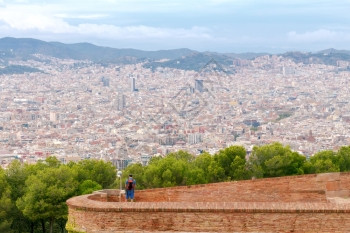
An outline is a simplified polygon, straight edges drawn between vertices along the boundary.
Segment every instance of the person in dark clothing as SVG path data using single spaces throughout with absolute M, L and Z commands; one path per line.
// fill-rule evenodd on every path
M 127 202 L 129 198 L 132 203 L 134 200 L 134 192 L 136 184 L 136 180 L 134 179 L 133 178 L 131 173 L 125 183 L 126 195 L 126 200 Z

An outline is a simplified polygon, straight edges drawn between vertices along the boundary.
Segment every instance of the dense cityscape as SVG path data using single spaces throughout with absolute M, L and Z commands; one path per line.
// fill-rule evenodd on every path
M 26 233 L 203 232 L 350 232 L 350 27 L 349 0 L 296 1 L 220 0 L 185 1 L 139 0 L 49 0 L 0 0 L 0 233 Z
M 290 59 L 276 55 L 259 56 L 254 59 L 234 61 L 231 66 L 223 66 L 213 58 L 198 71 L 169 68 L 145 68 L 144 63 L 121 65 L 112 64 L 104 65 L 85 60 L 60 59 L 37 54 L 37 58 L 24 61 L 11 61 L 9 65 L 19 65 L 37 68 L 42 72 L 29 72 L 21 74 L 4 74 L 0 76 L 0 152 L 1 166 L 6 168 L 12 160 L 17 159 L 23 162 L 34 163 L 51 155 L 55 156 L 64 163 L 92 158 L 110 161 L 118 168 L 123 168 L 131 163 L 138 162 L 146 164 L 152 156 L 163 156 L 173 151 L 184 150 L 197 155 L 205 151 L 213 154 L 222 149 L 231 145 L 243 145 L 249 153 L 254 145 L 262 145 L 277 141 L 306 156 L 311 156 L 320 150 L 335 150 L 350 143 L 349 84 L 349 62 L 340 60 L 334 65 L 296 63 Z

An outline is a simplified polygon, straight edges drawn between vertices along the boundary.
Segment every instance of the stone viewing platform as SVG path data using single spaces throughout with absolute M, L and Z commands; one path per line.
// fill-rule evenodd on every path
M 104 233 L 121 232 L 350 232 L 350 173 L 327 173 L 307 175 L 216 183 L 211 184 L 142 190 L 135 190 L 135 203 L 124 201 L 124 195 L 119 203 L 119 190 L 101 190 L 89 195 L 74 197 L 67 201 L 69 212 L 67 227 L 68 232 L 100 232 Z

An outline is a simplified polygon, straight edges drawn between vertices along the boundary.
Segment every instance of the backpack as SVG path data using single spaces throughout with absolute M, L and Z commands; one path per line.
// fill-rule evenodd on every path
M 129 179 L 128 181 L 127 190 L 132 190 L 133 188 L 133 179 Z

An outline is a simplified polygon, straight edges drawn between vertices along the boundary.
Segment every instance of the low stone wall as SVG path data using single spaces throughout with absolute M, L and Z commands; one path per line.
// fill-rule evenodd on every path
M 90 195 L 86 195 L 72 198 L 67 201 L 69 208 L 69 214 L 67 229 L 71 232 L 103 232 L 107 233 L 118 232 L 251 232 L 350 232 L 350 205 L 348 201 L 350 186 L 350 173 L 329 173 L 314 175 L 296 176 L 223 183 L 145 190 L 135 192 L 136 202 L 132 203 L 119 202 L 119 190 L 103 190 Z

